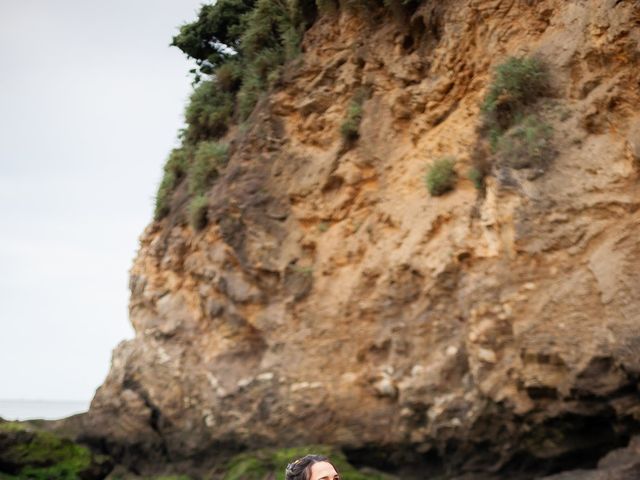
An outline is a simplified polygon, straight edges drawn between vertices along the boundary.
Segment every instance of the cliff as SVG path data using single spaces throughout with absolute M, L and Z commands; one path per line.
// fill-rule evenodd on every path
M 178 185 L 169 214 L 147 226 L 130 274 L 130 317 L 137 336 L 115 348 L 110 374 L 95 395 L 85 422 L 85 437 L 125 462 L 216 460 L 236 450 L 326 442 L 343 448 L 351 459 L 391 468 L 406 465 L 474 472 L 528 470 L 552 473 L 560 468 L 591 467 L 607 451 L 626 444 L 640 426 L 640 272 L 640 186 L 638 179 L 640 164 L 640 7 L 636 1 L 425 0 L 411 8 L 346 9 L 318 15 L 303 35 L 301 56 L 288 63 L 243 125 L 230 128 L 223 138 L 229 144 L 228 163 L 206 193 L 206 227 L 197 230 L 185 220 L 186 185 Z M 549 87 L 525 107 L 545 122 L 552 151 L 543 164 L 502 161 L 488 145 L 481 107 L 500 64 L 510 57 L 539 59 L 548 75 Z M 423 182 L 427 168 L 443 156 L 455 160 L 454 188 L 441 195 L 430 195 Z M 341 125 L 355 110 L 357 133 L 341 133 Z M 468 169 L 484 177 L 475 183 L 465 176 Z

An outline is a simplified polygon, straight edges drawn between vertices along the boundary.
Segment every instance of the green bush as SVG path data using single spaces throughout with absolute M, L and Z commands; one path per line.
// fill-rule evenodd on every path
M 225 134 L 232 119 L 234 108 L 234 98 L 231 93 L 223 90 L 215 80 L 208 80 L 200 83 L 193 92 L 185 112 L 187 127 L 185 134 L 185 139 L 189 144 L 194 144 L 200 141 L 219 137 Z
M 243 121 L 247 119 L 253 110 L 257 102 L 260 95 L 264 89 L 264 82 L 256 75 L 248 73 L 243 79 L 243 82 L 237 96 L 237 101 L 238 115 L 239 119 Z
M 426 186 L 431 196 L 439 196 L 453 189 L 457 180 L 457 176 L 454 168 L 455 162 L 452 158 L 447 157 L 436 160 L 433 164 L 428 167 L 425 179 Z
M 196 61 L 200 70 L 196 74 L 196 81 L 198 81 L 201 74 L 210 75 L 222 64 L 235 56 L 241 47 L 241 38 L 247 27 L 247 16 L 255 6 L 255 0 L 218 0 L 214 3 L 202 5 L 198 15 L 198 19 L 193 22 L 181 26 L 179 34 L 174 37 L 171 44 L 177 47 Z
M 234 59 L 232 59 L 220 65 L 215 71 L 215 77 L 219 88 L 226 92 L 236 92 L 240 87 L 242 83 L 242 77 L 243 75 L 242 66 L 240 62 Z
M 199 82 L 203 75 L 213 75 L 216 81 L 206 80 L 208 86 L 197 88 L 187 110 L 187 140 L 193 143 L 199 140 L 218 137 L 225 132 L 236 106 L 240 120 L 246 119 L 255 105 L 260 94 L 268 85 L 269 75 L 282 64 L 298 54 L 303 31 L 309 25 L 305 17 L 315 17 L 309 9 L 314 3 L 307 0 L 220 0 L 213 5 L 204 5 L 196 21 L 182 26 L 179 33 L 171 42 L 196 61 L 199 68 L 194 71 L 196 75 L 195 82 Z
M 525 107 L 532 104 L 549 90 L 548 74 L 541 61 L 533 57 L 511 57 L 496 67 L 492 82 L 481 107 L 486 127 L 494 139 L 511 126 L 517 122 L 519 118 L 523 116 Z
M 201 141 L 196 147 L 193 162 L 189 168 L 188 177 L 189 194 L 194 195 L 203 194 L 220 174 L 220 170 L 226 165 L 228 154 L 228 146 L 214 141 Z
M 551 126 L 536 116 L 530 115 L 523 119 L 522 122 L 513 127 L 500 137 L 497 143 L 495 154 L 499 164 L 517 169 L 528 168 L 543 170 L 554 156 L 555 152 L 551 142 L 552 132 Z
M 208 217 L 207 213 L 208 207 L 208 201 L 206 195 L 202 194 L 198 194 L 192 198 L 189 204 L 189 221 L 192 227 L 196 230 L 201 230 L 208 224 Z
M 303 28 L 299 1 L 274 0 L 257 0 L 254 9 L 247 15 L 247 25 L 241 39 L 241 51 L 251 61 L 265 50 L 283 50 L 286 57 L 291 58 L 297 54 Z
M 260 51 L 255 56 L 250 64 L 246 67 L 247 69 L 244 74 L 242 84 L 237 96 L 238 115 L 240 120 L 246 120 L 253 110 L 261 94 L 266 91 L 270 75 L 279 69 L 285 58 L 283 49 L 279 48 L 265 48 Z
M 342 137 L 348 141 L 353 141 L 359 138 L 359 127 L 362 117 L 362 105 L 355 103 L 350 103 L 347 109 L 346 117 L 341 125 L 340 130 Z
M 187 149 L 183 148 L 174 148 L 171 152 L 166 162 L 164 167 L 165 171 L 169 171 L 173 173 L 178 181 L 185 177 L 188 168 L 189 158 L 189 153 Z
M 167 215 L 170 210 L 170 203 L 171 197 L 177 186 L 186 175 L 188 162 L 188 152 L 183 148 L 173 149 L 165 164 L 163 177 L 158 188 L 155 201 L 154 219 L 159 220 Z
M 345 141 L 356 141 L 359 137 L 359 127 L 362 119 L 363 111 L 363 104 L 368 95 L 368 91 L 364 88 L 359 88 L 355 93 L 348 106 L 347 107 L 345 118 L 340 127 L 340 131 L 342 136 Z
M 171 172 L 165 172 L 157 190 L 155 201 L 154 218 L 156 221 L 160 220 L 169 214 L 170 210 L 170 201 L 174 190 L 174 186 L 176 182 L 176 176 Z
M 474 166 L 478 172 L 472 180 L 479 188 L 484 186 L 484 177 L 491 169 L 492 163 L 513 168 L 534 168 L 542 172 L 555 153 L 551 141 L 552 133 L 550 125 L 546 124 L 534 113 L 536 102 L 550 92 L 548 72 L 542 62 L 534 57 L 511 57 L 496 67 L 491 84 L 481 106 L 482 122 L 479 133 L 488 140 L 488 147 L 483 147 L 482 142 L 478 142 L 475 152 Z
M 477 190 L 483 190 L 485 186 L 484 179 L 485 175 L 482 170 L 476 167 L 472 167 L 468 172 L 467 176 L 472 182 Z

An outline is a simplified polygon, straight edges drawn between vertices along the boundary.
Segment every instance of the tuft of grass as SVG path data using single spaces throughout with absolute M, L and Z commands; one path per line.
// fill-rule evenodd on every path
M 362 117 L 362 105 L 351 103 L 348 107 L 346 116 L 340 128 L 340 131 L 343 138 L 348 141 L 355 141 L 359 136 L 359 127 Z
M 479 168 L 473 167 L 468 170 L 467 176 L 477 190 L 484 190 L 485 185 L 484 180 L 485 175 Z
M 213 141 L 203 141 L 197 144 L 194 156 L 194 160 L 189 169 L 188 178 L 189 193 L 192 195 L 204 194 L 215 179 L 218 178 L 221 169 L 226 165 L 228 158 L 228 149 L 227 145 Z
M 157 191 L 155 200 L 154 219 L 158 221 L 167 216 L 170 211 L 170 203 L 176 181 L 175 175 L 171 172 L 165 172 Z
M 205 194 L 198 194 L 192 198 L 189 204 L 189 221 L 192 227 L 197 231 L 204 229 L 208 222 L 208 216 L 207 212 L 208 208 L 208 200 Z
M 534 114 L 534 106 L 550 92 L 548 71 L 542 61 L 534 57 L 511 57 L 496 67 L 490 86 L 481 106 L 482 123 L 478 132 L 488 140 L 488 148 L 481 147 L 481 141 L 475 153 L 474 167 L 478 172 L 470 172 L 470 178 L 479 189 L 484 188 L 484 177 L 490 170 L 493 163 L 512 168 L 535 168 L 538 172 L 542 172 L 555 153 L 551 143 L 552 132 L 551 127 Z
M 186 175 L 188 162 L 188 154 L 186 149 L 182 148 L 173 149 L 166 162 L 164 168 L 163 177 L 158 188 L 155 200 L 154 218 L 156 221 L 165 217 L 170 212 L 170 203 L 172 195 L 178 185 Z
M 238 115 L 240 120 L 245 121 L 252 112 L 261 94 L 264 90 L 264 82 L 258 75 L 251 73 L 247 73 L 243 80 L 242 86 L 239 91 L 237 97 Z
M 450 157 L 445 157 L 437 160 L 431 165 L 428 167 L 425 179 L 426 186 L 431 196 L 440 196 L 454 188 L 457 179 L 457 175 L 454 168 L 455 166 L 455 160 Z
M 297 265 L 293 267 L 294 271 L 294 272 L 306 275 L 312 275 L 314 270 L 313 266 L 299 266 Z
M 509 57 L 506 61 L 497 66 L 494 73 L 493 79 L 482 105 L 481 110 L 490 129 L 497 129 L 502 132 L 513 125 L 523 113 L 524 107 L 532 104 L 547 92 L 549 88 L 548 73 L 541 61 L 534 57 Z
M 243 72 L 241 62 L 234 60 L 228 60 L 220 65 L 215 71 L 216 82 L 221 89 L 226 92 L 235 92 L 241 87 Z
M 234 110 L 234 99 L 232 93 L 224 90 L 215 79 L 200 82 L 192 94 L 185 112 L 185 118 L 187 125 L 184 140 L 193 145 L 199 141 L 220 137 L 225 134 L 231 121 Z
M 518 124 L 509 130 L 498 140 L 495 154 L 499 164 L 518 169 L 529 168 L 543 171 L 555 154 L 551 141 L 552 129 L 550 125 L 544 122 L 538 116 L 530 115 L 525 118 Z
M 359 88 L 355 93 L 347 107 L 345 119 L 341 125 L 340 130 L 343 139 L 348 142 L 357 140 L 359 137 L 359 127 L 362 119 L 363 111 L 363 104 L 368 95 L 368 91 L 363 88 Z

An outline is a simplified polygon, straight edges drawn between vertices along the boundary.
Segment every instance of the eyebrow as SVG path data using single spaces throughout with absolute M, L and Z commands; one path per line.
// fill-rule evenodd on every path
M 321 477 L 317 480 L 330 480 L 328 479 L 332 478 L 332 480 L 340 480 L 339 474 L 338 476 L 337 474 L 332 477 L 331 477 L 328 475 Z

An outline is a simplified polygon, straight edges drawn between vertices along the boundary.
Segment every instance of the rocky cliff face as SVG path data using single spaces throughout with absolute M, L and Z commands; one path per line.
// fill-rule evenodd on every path
M 302 57 L 286 68 L 280 81 L 259 104 L 246 126 L 230 132 L 230 163 L 209 194 L 209 227 L 197 233 L 177 214 L 147 227 L 131 272 L 130 316 L 137 335 L 115 349 L 111 371 L 94 398 L 86 422 L 86 434 L 123 458 L 135 451 L 175 461 L 248 447 L 324 442 L 342 446 L 355 458 L 376 458 L 385 451 L 386 463 L 441 461 L 455 469 L 474 470 L 564 464 L 586 465 L 616 445 L 624 444 L 640 425 L 640 270 L 640 185 L 637 178 L 640 165 L 640 7 L 636 1 L 604 0 L 544 1 L 427 0 L 409 17 L 346 11 L 320 17 L 304 36 Z M 538 55 L 551 73 L 552 93 L 535 106 L 552 128 L 556 158 L 543 172 L 494 166 L 481 192 L 464 176 L 479 145 L 479 107 L 495 66 L 509 55 Z M 423 183 L 425 167 L 441 156 L 454 156 L 459 177 L 454 192 L 431 198 Z M 368 92 L 357 142 L 342 140 L 339 128 L 354 93 L 363 87 Z

